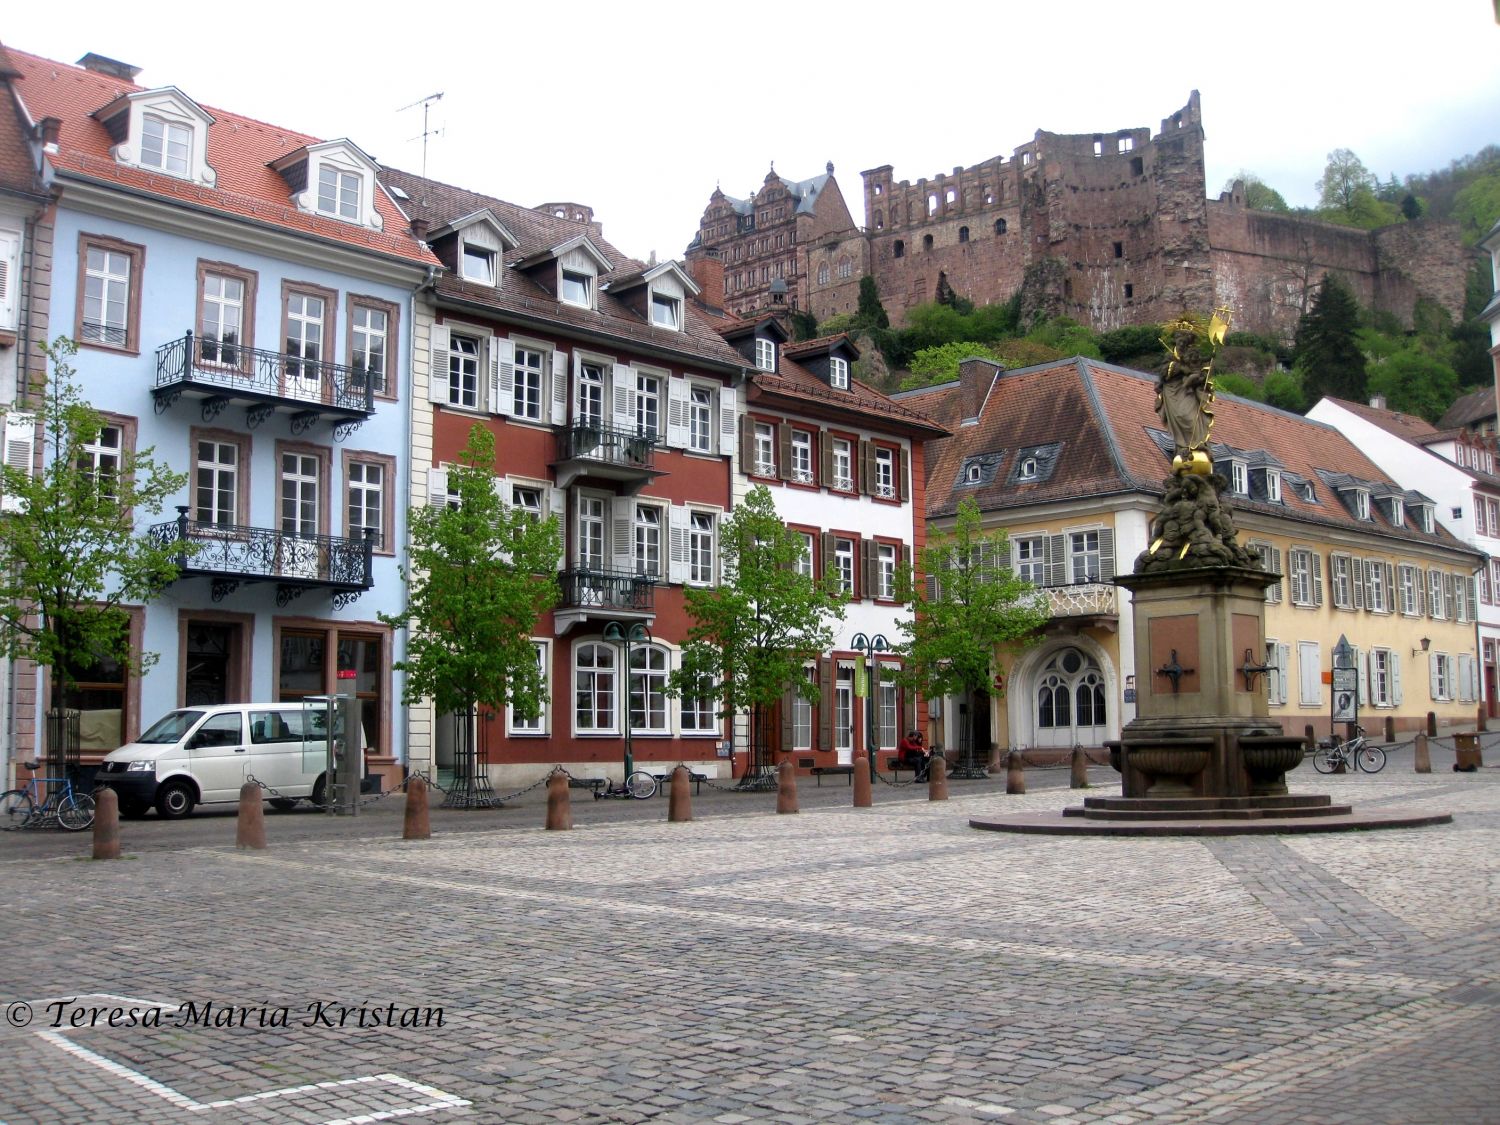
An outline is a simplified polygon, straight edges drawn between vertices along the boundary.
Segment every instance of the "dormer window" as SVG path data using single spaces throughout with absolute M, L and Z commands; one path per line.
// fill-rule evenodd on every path
M 1281 503 L 1281 473 L 1269 468 L 1266 472 L 1266 488 L 1267 500 L 1274 503 Z
M 1017 471 L 1017 480 L 1035 480 L 1038 474 L 1038 463 L 1035 457 L 1027 456 L 1020 461 Z
M 1401 527 L 1404 523 L 1404 503 L 1401 499 L 1392 497 L 1389 502 L 1390 523 L 1395 527 Z
M 376 230 L 383 229 L 383 220 L 375 205 L 376 164 L 348 140 L 336 140 L 301 147 L 272 162 L 269 166 L 284 179 L 291 191 L 291 200 L 299 209 Z
M 773 340 L 758 337 L 755 342 L 755 363 L 757 368 L 764 371 L 772 372 L 776 371 L 776 346 Z
M 140 163 L 177 176 L 187 176 L 189 171 L 192 132 L 186 125 L 175 122 L 170 122 L 155 114 L 144 114 Z
M 1366 520 L 1371 519 L 1370 508 L 1370 493 L 1363 489 L 1355 489 L 1353 495 L 1355 512 L 1357 519 Z
M 846 359 L 836 356 L 830 358 L 830 385 L 837 389 L 849 389 L 849 365 Z
M 358 218 L 360 202 L 360 177 L 353 172 L 340 169 L 325 163 L 320 166 L 317 208 L 319 212 L 352 221 Z
M 682 301 L 674 296 L 653 292 L 651 300 L 651 311 L 652 323 L 657 326 L 674 330 L 680 330 L 682 326 L 681 321 Z
M 1230 462 L 1231 489 L 1234 494 L 1242 496 L 1248 495 L 1248 474 L 1246 462 L 1236 460 Z
M 496 280 L 496 252 L 491 249 L 465 242 L 462 249 L 461 262 L 462 275 L 464 279 L 486 285 L 493 286 Z
M 1433 533 L 1434 528 L 1433 521 L 1433 508 L 1429 505 L 1422 505 L 1417 509 L 1419 522 L 1423 532 L 1429 534 Z
M 983 477 L 983 469 L 981 465 L 977 463 L 972 463 L 966 468 L 965 479 L 967 483 L 979 483 Z
M 594 308 L 594 279 L 585 273 L 580 273 L 576 270 L 562 270 L 562 283 L 558 293 L 564 305 L 577 305 L 586 309 Z

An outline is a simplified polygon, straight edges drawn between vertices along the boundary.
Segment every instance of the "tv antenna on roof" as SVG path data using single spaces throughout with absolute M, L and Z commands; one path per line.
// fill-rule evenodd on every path
M 428 139 L 433 136 L 439 136 L 443 133 L 442 129 L 429 129 L 429 115 L 432 104 L 444 97 L 443 92 L 436 92 L 400 108 L 397 112 L 401 112 L 421 106 L 423 110 L 423 130 L 418 139 L 422 140 L 422 175 L 425 179 L 427 172 L 427 157 Z

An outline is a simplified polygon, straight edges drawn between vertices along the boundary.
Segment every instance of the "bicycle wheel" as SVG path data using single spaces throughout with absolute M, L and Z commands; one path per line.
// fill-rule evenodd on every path
M 34 813 L 34 802 L 28 793 L 22 790 L 11 790 L 0 794 L 0 825 L 7 829 L 16 829 L 24 826 Z
M 91 795 L 78 793 L 67 793 L 59 799 L 56 810 L 59 824 L 64 828 L 71 831 L 80 831 L 91 827 L 95 817 L 95 801 Z
M 657 790 L 657 782 L 653 776 L 643 771 L 635 771 L 626 780 L 625 787 L 631 797 L 637 799 L 646 799 L 654 796 Z
M 1359 768 L 1368 773 L 1377 773 L 1386 765 L 1386 755 L 1384 750 L 1378 747 L 1367 746 L 1360 749 L 1357 759 Z
M 1331 774 L 1342 760 L 1341 756 L 1338 751 L 1330 748 L 1321 748 L 1314 754 L 1313 763 L 1318 772 L 1324 774 Z

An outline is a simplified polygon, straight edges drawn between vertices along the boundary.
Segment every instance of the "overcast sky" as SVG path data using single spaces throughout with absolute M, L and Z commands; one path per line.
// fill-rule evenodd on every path
M 1036 132 L 1089 133 L 1158 125 L 1200 90 L 1210 196 L 1240 169 L 1253 170 L 1295 205 L 1312 204 L 1328 152 L 1349 147 L 1380 177 L 1427 171 L 1500 140 L 1500 32 L 1490 0 L 1259 1 L 1241 6 L 1101 0 L 1019 5 L 1004 2 L 747 4 L 679 3 L 446 4 L 267 6 L 256 19 L 220 5 L 66 2 L 16 5 L 0 25 L 6 45 L 71 64 L 90 50 L 140 67 L 143 86 L 175 85 L 197 101 L 326 139 L 347 136 L 384 164 L 422 171 L 422 108 L 401 108 L 441 91 L 431 108 L 427 174 L 525 206 L 566 199 L 592 206 L 609 240 L 631 256 L 681 257 L 715 185 L 740 198 L 758 189 L 771 163 L 790 180 L 816 175 L 831 160 L 856 221 L 863 221 L 861 170 L 890 163 L 898 180 L 914 180 L 1011 152 Z

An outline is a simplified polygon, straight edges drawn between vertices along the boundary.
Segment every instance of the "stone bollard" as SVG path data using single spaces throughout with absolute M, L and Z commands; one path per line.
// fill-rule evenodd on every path
M 861 753 L 854 758 L 852 779 L 853 795 L 853 808 L 867 808 L 873 805 L 873 790 L 869 766 L 869 758 Z
M 103 788 L 95 795 L 95 817 L 93 825 L 93 844 L 92 859 L 97 860 L 120 859 L 118 795 L 112 788 Z
M 1416 735 L 1414 741 L 1414 764 L 1416 773 L 1425 774 L 1430 774 L 1432 770 L 1428 740 L 1428 735 L 1424 732 L 1419 731 Z
M 1476 730 L 1480 733 L 1487 732 L 1487 709 L 1482 703 L 1477 710 L 1477 717 Z
M 1070 789 L 1081 789 L 1089 787 L 1087 772 L 1087 758 L 1082 746 L 1076 743 L 1072 751 L 1070 766 Z
M 431 838 L 427 782 L 420 776 L 410 776 L 405 786 L 405 804 L 403 820 L 403 840 L 426 840 Z
M 777 814 L 798 813 L 799 809 L 795 775 L 795 768 L 790 759 L 784 759 L 778 767 L 777 794 L 777 809 Z
M 687 822 L 692 820 L 691 803 L 689 784 L 691 771 L 684 765 L 679 765 L 673 770 L 670 782 L 668 816 L 668 822 Z
M 568 784 L 568 777 L 561 770 L 554 770 L 549 777 L 547 787 L 547 805 L 545 826 L 546 830 L 571 830 L 573 823 Z
M 934 753 L 931 758 L 928 773 L 928 801 L 948 801 L 948 787 L 946 775 L 946 760 L 943 755 Z
M 1011 795 L 1024 795 L 1026 791 L 1022 760 L 1020 751 L 1013 749 L 1008 756 L 1006 787 L 1006 794 Z
M 1395 742 L 1395 721 L 1393 716 L 1387 716 L 1384 720 L 1384 737 L 1383 741 L 1389 744 Z
M 262 789 L 256 782 L 245 782 L 240 789 L 237 823 L 236 846 L 243 849 L 263 850 L 267 847 L 264 817 Z
M 1426 721 L 1427 733 L 1429 737 L 1436 737 L 1438 733 L 1436 716 L 1434 712 L 1429 711 L 1426 715 Z
M 1316 734 L 1314 728 L 1311 724 L 1306 724 L 1304 728 L 1304 741 L 1305 751 L 1310 753 L 1316 750 L 1317 746 Z

